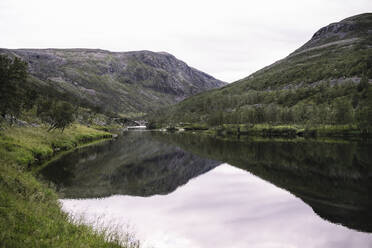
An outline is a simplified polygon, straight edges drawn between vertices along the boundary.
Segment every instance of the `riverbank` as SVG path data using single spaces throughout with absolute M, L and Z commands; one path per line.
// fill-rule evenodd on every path
M 0 247 L 109 247 L 123 247 L 118 236 L 114 234 L 102 231 L 95 231 L 92 227 L 78 223 L 74 224 L 69 222 L 67 214 L 62 212 L 55 191 L 37 180 L 31 170 L 64 151 L 71 150 L 88 143 L 111 138 L 113 134 L 76 124 L 68 128 L 63 133 L 59 131 L 47 132 L 47 128 L 39 127 L 22 127 L 6 128 L 0 132 Z
M 182 125 L 168 127 L 164 130 L 171 131 L 197 131 L 212 135 L 225 136 L 249 136 L 272 137 L 284 137 L 288 138 L 303 137 L 309 137 L 314 138 L 318 137 L 341 138 L 350 138 L 371 137 L 372 133 L 363 132 L 355 125 L 319 125 L 315 126 L 295 125 L 288 125 L 252 124 L 227 124 L 211 127 L 204 124 L 180 124 Z

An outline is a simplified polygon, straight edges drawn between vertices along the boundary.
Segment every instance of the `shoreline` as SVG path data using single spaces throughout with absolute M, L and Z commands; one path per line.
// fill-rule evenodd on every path
M 316 126 L 294 125 L 282 125 L 260 124 L 251 125 L 249 124 L 224 124 L 217 126 L 211 127 L 204 124 L 186 124 L 188 125 L 173 126 L 157 129 L 161 131 L 178 132 L 191 132 L 195 131 L 209 135 L 226 136 L 262 137 L 273 138 L 277 137 L 280 138 L 296 138 L 300 137 L 309 138 L 328 138 L 359 139 L 370 138 L 372 137 L 372 133 L 363 133 L 354 125 L 322 125 Z
M 71 153 L 77 150 L 82 148 L 91 146 L 113 140 L 114 139 L 113 135 L 111 138 L 102 138 L 93 140 L 87 143 L 85 143 L 78 145 L 75 147 L 68 150 L 61 151 L 57 153 L 50 158 L 44 161 L 43 161 L 35 167 L 30 169 L 30 170 L 32 173 L 36 173 L 49 165 L 50 163 L 59 159 L 66 155 Z
M 57 131 L 47 132 L 45 128 L 25 127 L 15 127 L 0 131 L 0 246 L 9 247 L 109 247 L 117 248 L 122 247 L 134 247 L 130 244 L 123 243 L 118 234 L 95 230 L 90 226 L 80 223 L 70 223 L 67 214 L 63 212 L 56 191 L 49 185 L 36 176 L 36 172 L 58 158 L 75 150 L 112 139 L 115 135 L 111 133 L 101 131 L 81 125 L 75 124 L 61 133 Z

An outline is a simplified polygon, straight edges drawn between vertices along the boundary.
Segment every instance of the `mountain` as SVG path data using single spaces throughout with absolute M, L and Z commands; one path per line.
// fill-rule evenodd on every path
M 157 122 L 166 123 L 182 121 L 207 123 L 211 125 L 219 125 L 225 123 L 294 123 L 341 124 L 354 123 L 357 113 L 372 112 L 364 109 L 367 105 L 371 108 L 371 102 L 372 94 L 370 85 L 372 81 L 372 13 L 367 13 L 348 18 L 336 23 L 332 23 L 316 32 L 308 42 L 283 59 L 276 62 L 238 81 L 221 88 L 206 92 L 186 99 L 160 115 L 153 117 Z
M 277 89 L 296 88 L 311 84 L 318 83 L 323 80 L 331 80 L 333 84 L 342 84 L 348 80 L 355 82 L 359 82 L 363 74 L 367 74 L 369 78 L 372 78 L 372 61 L 371 57 L 372 29 L 372 13 L 354 16 L 335 23 L 331 24 L 318 30 L 309 41 L 285 58 L 243 79 L 238 81 L 251 89 Z
M 50 91 L 56 91 L 62 94 L 67 94 L 89 106 L 94 106 L 110 112 L 127 113 L 150 112 L 162 106 L 168 106 L 195 94 L 225 85 L 225 83 L 189 66 L 172 55 L 164 52 L 139 51 L 129 52 L 114 52 L 92 49 L 18 49 L 14 50 L 0 49 L 0 53 L 18 57 L 29 63 L 30 82 L 39 88 L 46 88 Z

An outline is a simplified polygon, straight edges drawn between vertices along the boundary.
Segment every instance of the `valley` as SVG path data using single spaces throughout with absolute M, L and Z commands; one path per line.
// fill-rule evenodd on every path
M 190 66 L 170 53 L 145 50 L 122 52 L 86 48 L 0 49 L 0 247 L 121 247 L 128 248 L 151 247 L 339 247 L 344 246 L 366 248 L 372 246 L 370 200 L 372 159 L 370 155 L 372 128 L 372 13 L 363 13 L 322 27 L 305 43 L 287 56 L 235 82 L 228 83 Z M 125 229 L 132 221 L 138 226 L 138 233 Z M 185 38 L 184 43 L 194 49 L 199 47 Z M 232 66 L 227 58 L 226 67 Z M 220 48 L 211 41 L 210 46 Z

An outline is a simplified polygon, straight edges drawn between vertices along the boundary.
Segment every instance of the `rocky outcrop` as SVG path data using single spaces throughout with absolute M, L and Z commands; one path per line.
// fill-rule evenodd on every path
M 36 84 L 45 84 L 61 92 L 73 95 L 80 100 L 102 108 L 107 111 L 123 113 L 132 112 L 148 112 L 167 105 L 175 103 L 185 98 L 198 93 L 225 85 L 225 83 L 189 66 L 184 62 L 170 54 L 163 52 L 158 53 L 149 51 L 121 52 L 113 52 L 95 49 L 18 49 L 14 50 L 0 49 L 0 53 L 3 53 L 19 57 L 28 62 L 30 74 L 34 77 Z
M 297 50 L 294 52 L 297 53 L 308 49 L 326 45 L 333 45 L 349 43 L 349 44 L 353 43 L 357 41 L 362 37 L 372 34 L 371 18 L 371 14 L 367 13 L 348 18 L 336 23 L 332 23 L 320 29 L 314 34 L 310 40 Z

